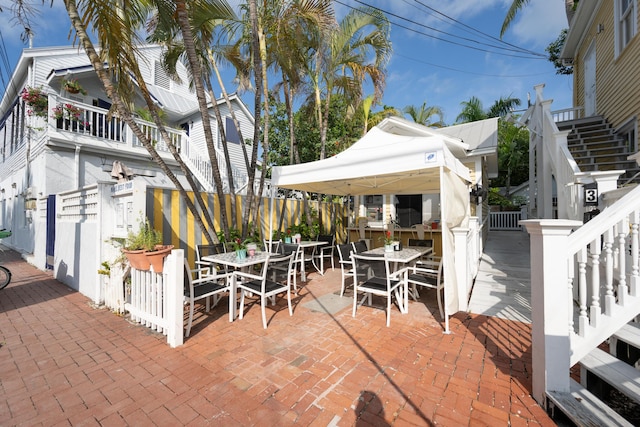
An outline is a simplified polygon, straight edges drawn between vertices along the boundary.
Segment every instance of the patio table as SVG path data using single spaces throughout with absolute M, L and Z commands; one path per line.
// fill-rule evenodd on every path
M 254 256 L 248 256 L 242 259 L 238 259 L 235 252 L 229 252 L 217 254 L 214 254 L 202 257 L 202 261 L 240 269 L 246 269 L 254 265 L 263 263 L 274 257 L 280 256 L 282 255 L 261 251 L 257 251 Z M 236 315 L 236 289 L 235 276 L 234 274 L 231 285 L 229 300 L 229 321 L 234 322 Z
M 408 264 L 425 255 L 432 253 L 433 249 L 432 247 L 410 246 L 412 247 L 404 247 L 400 250 L 391 252 L 386 252 L 383 247 L 375 248 L 361 253 L 364 255 L 376 255 L 380 256 L 382 255 L 391 262 L 393 262 L 393 270 L 391 273 L 398 275 L 398 263 Z M 403 302 L 404 310 L 400 309 L 403 314 L 408 312 L 408 283 L 406 279 L 403 279 L 404 284 L 403 289 Z
M 328 242 L 322 241 L 306 241 L 302 240 L 304 241 L 300 241 L 299 246 L 302 252 L 301 256 L 302 256 L 301 264 L 300 269 L 301 267 L 301 281 L 306 282 L 305 262 L 307 259 L 304 255 L 304 248 L 313 248 L 310 259 L 312 264 L 319 273 L 323 276 L 323 272 L 320 269 L 315 262 L 314 255 L 317 247 L 329 244 Z

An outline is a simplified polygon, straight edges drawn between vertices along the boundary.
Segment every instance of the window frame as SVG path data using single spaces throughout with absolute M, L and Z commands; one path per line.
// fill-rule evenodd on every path
M 629 44 L 637 32 L 637 0 L 616 0 L 614 8 L 615 44 L 615 57 L 618 57 Z M 627 5 L 626 9 L 622 11 L 622 7 L 626 4 Z M 626 24 L 628 24 L 632 27 L 628 29 Z

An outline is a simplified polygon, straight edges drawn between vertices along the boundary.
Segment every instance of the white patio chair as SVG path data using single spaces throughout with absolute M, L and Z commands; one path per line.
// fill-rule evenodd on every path
M 436 294 L 440 315 L 444 320 L 444 315 L 442 299 L 444 290 L 443 271 L 443 263 L 441 258 L 439 261 L 422 261 L 414 266 L 407 268 L 407 278 L 406 278 L 408 285 L 411 285 L 411 296 L 416 302 L 419 297 L 419 294 L 417 288 L 419 286 L 436 290 Z
M 317 241 L 321 242 L 327 242 L 327 245 L 320 246 L 316 248 L 316 252 L 313 254 L 314 258 L 320 261 L 320 270 L 323 274 L 324 270 L 324 258 L 331 260 L 331 269 L 334 270 L 335 268 L 334 260 L 335 238 L 335 234 L 329 235 L 318 235 Z
M 243 319 L 244 309 L 245 294 L 248 293 L 259 296 L 261 308 L 263 327 L 267 328 L 266 312 L 267 298 L 286 292 L 288 307 L 290 316 L 292 316 L 291 293 L 291 275 L 287 274 L 283 282 L 270 280 L 267 273 L 270 261 L 268 256 L 266 260 L 263 264 L 259 275 L 248 272 L 238 271 L 234 272 L 236 283 L 236 288 L 241 291 L 239 319 Z M 279 263 L 285 260 L 289 262 L 289 270 L 293 269 L 294 252 L 284 257 L 279 257 L 276 259 Z
M 354 283 L 354 296 L 352 317 L 355 317 L 357 306 L 362 305 L 368 296 L 369 304 L 371 304 L 372 295 L 382 296 L 386 298 L 386 326 L 390 326 L 391 305 L 392 299 L 394 296 L 401 312 L 405 312 L 404 303 L 405 299 L 402 294 L 404 286 L 404 282 L 401 278 L 406 270 L 403 269 L 395 273 L 391 273 L 388 258 L 379 256 L 367 256 L 351 253 L 351 257 L 354 271 L 367 271 L 362 276 L 358 274 Z M 364 297 L 358 303 L 358 293 L 363 293 Z
M 204 274 L 200 276 L 201 270 L 208 270 L 208 268 L 201 268 L 191 269 L 185 258 L 184 267 L 185 271 L 184 288 L 184 302 L 189 304 L 189 316 L 186 330 L 185 337 L 189 337 L 193 319 L 195 302 L 202 299 L 206 300 L 205 311 L 209 312 L 208 296 L 219 296 L 219 294 L 230 291 L 230 284 L 231 274 L 228 273 L 224 274 L 219 273 L 214 276 Z M 219 298 L 216 298 L 213 305 L 214 307 L 219 302 Z M 194 279 L 193 274 L 199 274 L 198 278 Z

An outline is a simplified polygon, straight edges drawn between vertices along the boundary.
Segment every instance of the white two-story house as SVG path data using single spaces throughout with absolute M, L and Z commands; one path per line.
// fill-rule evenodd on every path
M 108 113 L 111 104 L 84 51 L 74 47 L 25 48 L 0 103 L 0 229 L 12 230 L 12 236 L 2 242 L 19 251 L 37 267 L 45 268 L 45 246 L 52 245 L 47 228 L 40 230 L 36 219 L 56 210 L 46 208 L 59 193 L 84 188 L 96 183 L 114 183 L 123 178 L 133 178 L 149 186 L 170 188 L 174 187 L 163 171 L 151 160 L 150 155 L 122 120 Z M 189 88 L 188 72 L 182 64 L 177 65 L 180 82 L 171 79 L 161 66 L 162 47 L 153 45 L 140 47 L 140 67 L 152 96 L 162 111 L 168 130 L 184 162 L 194 175 L 200 187 L 192 190 L 213 192 L 214 188 L 196 96 Z M 228 172 L 234 175 L 236 188 L 246 188 L 247 178 L 243 149 L 250 155 L 251 147 L 241 142 L 225 99 L 209 100 L 218 104 L 224 123 L 232 169 L 227 171 L 222 143 L 213 111 L 210 116 L 222 181 L 226 184 Z M 140 118 L 139 122 L 142 130 L 156 142 L 156 149 L 187 190 L 191 190 L 183 174 L 161 138 L 155 125 Z M 246 106 L 234 93 L 229 99 L 240 125 L 243 142 L 250 144 L 253 136 L 254 120 Z M 144 108 L 142 97 L 135 97 L 136 108 Z M 76 88 L 67 86 L 65 82 L 73 82 Z

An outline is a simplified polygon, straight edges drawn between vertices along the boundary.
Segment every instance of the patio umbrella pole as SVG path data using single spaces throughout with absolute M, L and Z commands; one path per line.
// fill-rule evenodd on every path
M 268 237 L 266 240 L 270 242 L 272 241 L 273 231 L 273 216 L 275 201 L 274 203 L 275 195 L 277 192 L 277 187 L 272 186 L 271 189 L 270 211 L 269 220 L 269 232 Z M 267 250 L 267 248 L 264 249 Z

